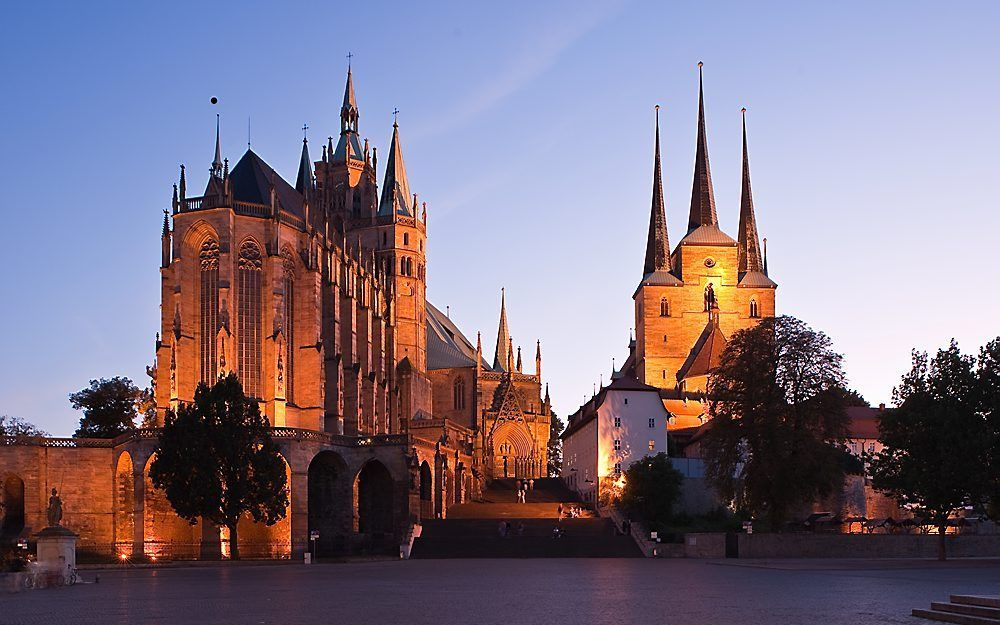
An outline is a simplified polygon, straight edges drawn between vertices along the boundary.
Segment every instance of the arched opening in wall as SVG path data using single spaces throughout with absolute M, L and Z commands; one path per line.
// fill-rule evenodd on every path
M 347 536 L 351 528 L 352 508 L 350 482 L 345 461 L 335 452 L 327 450 L 315 455 L 308 468 L 308 527 L 310 534 L 316 531 L 320 534 L 315 546 L 318 556 L 345 552 L 347 545 Z
M 262 255 L 260 247 L 253 241 L 249 240 L 242 243 L 239 250 L 237 291 L 238 307 L 237 327 L 238 351 L 238 374 L 247 397 L 262 398 L 261 375 L 261 353 L 263 337 L 262 308 Z
M 357 533 L 366 535 L 375 542 L 391 539 L 393 530 L 393 479 L 387 468 L 377 460 L 369 460 L 362 468 L 356 480 L 357 500 Z
M 433 518 L 433 502 L 432 498 L 433 482 L 433 475 L 429 463 L 425 460 L 420 467 L 420 515 L 422 519 L 428 519 Z
M 240 518 L 237 529 L 240 557 L 252 559 L 291 559 L 291 470 L 286 460 L 285 464 L 286 480 L 286 490 L 288 494 L 289 505 L 286 509 L 284 518 L 273 525 L 269 526 L 263 523 L 256 523 L 250 515 L 245 515 Z
M 0 542 L 15 542 L 25 528 L 25 487 L 24 482 L 18 475 L 10 474 L 5 478 L 0 486 L 2 490 L 2 523 L 0 523 Z
M 199 252 L 199 285 L 200 381 L 212 386 L 216 380 L 217 348 L 216 340 L 219 327 L 219 262 L 220 250 L 218 242 L 215 238 L 209 237 L 202 242 Z
M 755 298 L 752 298 L 749 303 L 749 316 L 752 318 L 759 318 L 758 304 Z
M 143 472 L 144 480 L 144 500 L 143 511 L 144 537 L 144 552 L 145 556 L 166 557 L 177 559 L 195 559 L 199 557 L 201 536 L 200 524 L 193 525 L 176 514 L 164 491 L 155 488 L 149 475 L 149 469 L 156 457 L 154 453 L 149 459 Z
M 539 477 L 533 468 L 537 463 L 534 462 L 534 445 L 530 434 L 523 424 L 511 421 L 505 421 L 497 427 L 491 434 L 489 440 L 493 458 L 492 479 L 509 478 L 528 478 Z
M 123 452 L 119 455 L 116 467 L 114 485 L 114 522 L 115 544 L 116 553 L 131 556 L 135 527 L 135 481 L 132 458 L 128 452 Z
M 670 317 L 669 303 L 666 298 L 661 298 L 660 303 L 660 317 Z

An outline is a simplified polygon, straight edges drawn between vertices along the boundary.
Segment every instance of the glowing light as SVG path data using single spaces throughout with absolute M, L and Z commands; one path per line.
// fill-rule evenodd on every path
M 125 561 L 129 558 L 128 557 L 127 554 L 123 553 L 122 552 L 119 556 L 120 560 Z

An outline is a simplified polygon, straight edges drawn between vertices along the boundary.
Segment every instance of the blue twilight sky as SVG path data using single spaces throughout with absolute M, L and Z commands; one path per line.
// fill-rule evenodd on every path
M 535 338 L 542 338 L 544 371 L 559 415 L 571 413 L 616 358 L 622 363 L 633 318 L 631 295 L 640 277 L 651 192 L 653 105 L 660 102 L 668 228 L 675 244 L 684 233 L 694 157 L 697 61 L 704 60 L 711 163 L 722 227 L 735 236 L 738 216 L 741 106 L 747 107 L 758 228 L 768 239 L 771 276 L 779 283 L 778 308 L 827 332 L 844 358 L 851 383 L 872 402 L 887 401 L 914 348 L 935 349 L 953 336 L 970 351 L 1000 333 L 998 276 L 1000 93 L 1000 4 L 993 2 L 574 2 L 431 3 L 333 2 L 19 2 L 6 7 L 0 26 L 0 208 L 0 285 L 0 412 L 25 417 L 57 435 L 72 433 L 78 418 L 65 397 L 94 377 L 126 375 L 144 384 L 159 314 L 159 222 L 182 161 L 196 190 L 203 186 L 211 155 L 216 111 L 221 114 L 224 155 L 234 162 L 245 149 L 250 115 L 254 149 L 292 181 L 305 122 L 316 147 L 337 129 L 348 51 L 352 52 L 363 134 L 381 149 L 388 143 L 395 106 L 412 189 L 429 205 L 429 298 L 457 321 L 473 342 L 479 329 L 492 358 L 501 286 L 506 286 L 512 335 L 531 363 Z

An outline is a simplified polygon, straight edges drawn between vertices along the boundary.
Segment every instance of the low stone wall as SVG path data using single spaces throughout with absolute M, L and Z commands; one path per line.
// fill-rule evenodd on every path
M 935 534 L 917 535 L 861 534 L 784 534 L 758 533 L 750 535 L 741 533 L 738 537 L 738 557 L 742 559 L 753 558 L 936 558 L 940 538 Z M 1000 535 L 976 535 L 964 534 L 946 536 L 947 554 L 949 558 L 974 557 L 1000 557 Z M 685 558 L 725 558 L 726 535 L 721 533 L 707 534 L 687 534 L 685 538 Z

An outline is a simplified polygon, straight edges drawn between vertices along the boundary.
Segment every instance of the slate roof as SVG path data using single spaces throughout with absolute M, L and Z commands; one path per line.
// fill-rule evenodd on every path
M 878 439 L 879 435 L 878 426 L 881 412 L 878 408 L 864 407 L 853 407 L 847 407 L 846 412 L 849 420 L 848 429 L 848 438 L 855 439 Z
M 665 270 L 659 270 L 645 274 L 640 284 L 642 286 L 682 286 L 684 282 L 669 271 Z
M 774 288 L 778 285 L 761 271 L 749 271 L 742 274 L 739 279 L 738 286 L 748 288 Z
M 660 389 L 643 383 L 634 377 L 626 376 L 621 376 L 616 378 L 609 384 L 601 388 L 599 392 L 584 404 L 574 413 L 569 418 L 569 423 L 559 438 L 564 440 L 570 435 L 579 430 L 588 423 L 596 418 L 598 408 L 603 404 L 608 392 L 613 391 L 635 391 L 659 393 Z
M 718 225 L 713 224 L 709 225 L 702 225 L 697 227 L 691 231 L 680 241 L 680 245 L 709 245 L 734 246 L 738 243 L 728 235 L 721 231 Z
M 427 370 L 469 367 L 474 367 L 476 360 L 476 349 L 452 321 L 448 317 L 429 302 L 426 302 L 427 324 Z M 481 362 L 482 366 L 486 367 L 486 362 Z
M 303 203 L 303 196 L 297 191 L 254 152 L 249 148 L 230 173 L 230 184 L 234 200 L 266 205 L 270 205 L 270 187 L 274 186 L 280 208 L 289 213 L 300 218 L 304 218 Z

